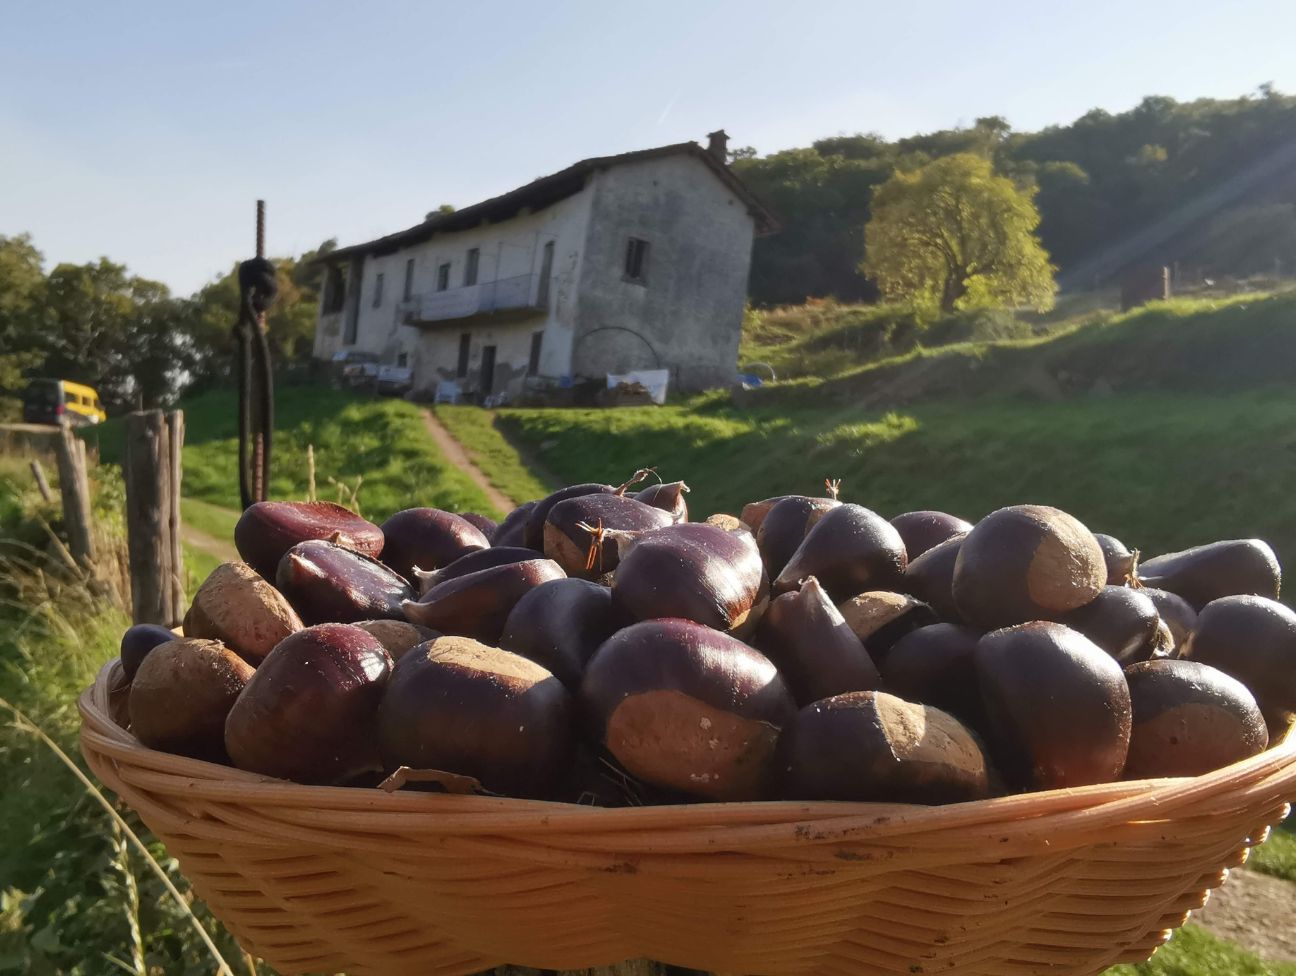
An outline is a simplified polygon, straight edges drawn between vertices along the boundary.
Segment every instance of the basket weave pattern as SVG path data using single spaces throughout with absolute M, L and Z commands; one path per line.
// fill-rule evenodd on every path
M 510 799 L 300 786 L 144 748 L 109 716 L 109 689 L 120 665 L 113 661 L 80 700 L 82 749 L 91 768 L 166 844 L 199 894 L 245 947 L 284 973 L 469 974 L 509 962 L 550 969 L 577 969 L 642 957 L 725 974 L 787 974 L 1094 974 L 1115 963 L 1148 958 L 1283 816 L 1296 789 L 1296 732 L 1263 755 L 1199 778 L 1121 783 L 933 808 L 878 804 L 776 802 L 606 809 Z

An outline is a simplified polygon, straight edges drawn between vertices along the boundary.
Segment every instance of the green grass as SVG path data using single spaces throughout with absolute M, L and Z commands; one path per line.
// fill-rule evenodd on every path
M 314 447 L 318 498 L 337 501 L 339 493 L 330 477 L 352 489 L 362 479 L 358 500 L 362 513 L 378 521 L 403 508 L 422 505 L 496 515 L 482 492 L 463 473 L 452 467 L 430 442 L 417 406 L 404 401 L 361 397 L 321 387 L 281 386 L 276 399 L 276 429 L 269 495 L 274 498 L 303 498 L 307 489 L 306 446 Z M 236 399 L 231 391 L 213 391 L 182 402 L 186 423 L 183 494 L 227 509 L 238 509 L 237 440 Z M 104 461 L 119 462 L 124 422 L 116 418 L 87 436 L 99 441 Z
M 494 487 L 518 503 L 542 497 L 559 486 L 556 480 L 542 471 L 535 458 L 523 459 L 515 447 L 506 440 L 495 424 L 492 412 L 469 406 L 440 405 L 435 408 L 438 419 L 464 448 Z
M 232 543 L 234 528 L 241 512 L 237 509 L 219 505 L 196 498 L 186 497 L 181 499 L 181 518 L 185 524 L 207 534 Z
M 1252 869 L 1291 881 L 1296 883 L 1296 816 L 1289 819 L 1273 831 L 1268 841 L 1252 851 L 1248 864 Z M 1292 900 L 1296 904 L 1296 896 Z
M 1268 962 L 1228 941 L 1217 938 L 1198 926 L 1188 925 L 1177 931 L 1169 944 L 1161 948 L 1149 962 L 1136 965 L 1122 965 L 1107 970 L 1105 976 L 1296 976 L 1296 965 Z

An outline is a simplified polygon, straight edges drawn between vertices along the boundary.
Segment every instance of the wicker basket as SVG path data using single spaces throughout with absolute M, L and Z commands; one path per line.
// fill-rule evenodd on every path
M 109 718 L 109 690 L 120 666 L 113 661 L 80 700 L 82 751 L 97 776 L 135 810 L 175 855 L 194 887 L 246 948 L 285 973 L 469 974 L 508 962 L 550 969 L 577 969 L 642 957 L 725 974 L 1094 974 L 1117 962 L 1145 960 L 1284 816 L 1296 788 L 1296 732 L 1260 756 L 1196 779 L 1129 782 L 934 808 L 899 805 L 777 802 L 607 809 L 508 799 L 301 786 L 146 749 Z

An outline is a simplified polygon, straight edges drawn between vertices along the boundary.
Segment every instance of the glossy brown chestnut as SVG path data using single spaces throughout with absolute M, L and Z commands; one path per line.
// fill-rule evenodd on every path
M 881 684 L 878 670 L 865 645 L 853 631 L 814 577 L 809 577 L 797 591 L 781 595 L 771 601 L 755 633 L 753 642 L 779 669 L 798 703 L 802 705 L 845 692 L 875 689 Z
M 1196 629 L 1180 653 L 1180 657 L 1214 667 L 1242 682 L 1253 694 L 1267 720 L 1280 724 L 1283 716 L 1296 712 L 1296 611 L 1274 600 L 1257 596 L 1246 595 L 1224 597 L 1208 603 L 1198 615 Z
M 498 523 L 493 519 L 481 514 L 472 512 L 458 513 L 461 518 L 468 522 L 480 531 L 485 538 L 491 540 L 498 529 Z
M 508 615 L 500 641 L 501 647 L 536 662 L 550 671 L 571 690 L 578 689 L 585 664 L 601 644 L 626 622 L 614 607 L 611 592 L 607 587 L 581 579 L 556 579 L 542 584 L 527 592 L 514 606 Z
M 265 579 L 273 579 L 282 556 L 297 543 L 313 539 L 330 540 L 373 557 L 378 557 L 383 550 L 384 538 L 380 528 L 342 506 L 327 502 L 290 502 L 269 501 L 256 503 L 246 509 L 235 526 L 234 535 L 235 544 L 244 561 Z
M 634 536 L 616 538 L 622 550 L 612 589 L 615 604 L 631 618 L 638 620 L 673 617 L 691 620 L 725 632 L 745 633 L 754 627 L 765 607 L 767 586 L 756 546 L 749 533 L 733 533 L 705 523 L 681 523 Z
M 565 578 L 562 569 L 553 560 L 537 558 L 486 568 L 436 584 L 416 602 L 407 600 L 402 606 L 407 620 L 449 635 L 468 636 L 487 643 L 497 643 L 509 613 L 520 599 L 531 589 L 549 580 Z
M 415 574 L 420 595 L 426 593 L 432 586 L 484 569 L 507 564 L 542 558 L 541 554 L 530 548 L 518 546 L 507 546 L 475 551 L 438 570 L 432 571 L 416 570 Z
M 280 563 L 276 578 L 277 587 L 307 624 L 346 623 L 374 619 L 403 619 L 402 603 L 415 595 L 405 579 L 379 561 L 341 546 L 321 540 L 311 540 L 299 544 L 287 552 Z
M 332 784 L 355 776 L 379 766 L 376 736 L 376 714 L 393 667 L 392 659 L 379 640 L 359 628 L 344 624 L 325 624 L 307 628 L 285 639 L 263 661 L 234 704 L 225 723 L 225 744 L 232 762 L 241 769 L 307 784 Z
M 1121 585 L 1110 585 L 1105 586 L 1093 600 L 1083 606 L 1055 617 L 1057 621 L 1084 635 L 1108 653 L 1122 666 L 1149 659 L 1153 653 L 1160 618 L 1154 603 L 1140 590 Z
M 1182 597 L 1164 590 L 1145 586 L 1140 589 L 1141 593 L 1152 601 L 1161 619 L 1168 627 L 1173 639 L 1172 647 L 1176 649 L 1183 647 L 1195 629 L 1198 615 L 1196 610 Z
M 973 734 L 954 717 L 936 708 L 907 701 L 885 692 L 865 691 L 839 695 L 805 706 L 783 732 L 776 756 L 783 794 L 786 799 L 935 804 L 981 800 L 990 794 L 989 771 L 984 753 Z
M 142 661 L 130 686 L 129 709 L 131 729 L 140 742 L 149 748 L 215 762 L 225 762 L 224 729 L 227 715 L 254 672 L 253 668 L 232 651 L 216 641 L 188 638 L 176 638 L 153 648 Z
M 612 493 L 596 493 L 563 500 L 550 509 L 544 529 L 544 554 L 557 562 L 569 576 L 590 580 L 603 578 L 605 574 L 615 571 L 618 560 L 618 546 L 600 533 L 605 530 L 618 530 L 640 532 L 673 524 L 674 520 L 669 512 L 628 496 Z
M 437 770 L 475 778 L 489 792 L 531 798 L 551 792 L 572 760 L 574 749 L 574 710 L 571 696 L 556 677 L 533 660 L 463 637 L 446 636 L 416 647 L 398 663 L 379 711 L 379 737 L 384 765 L 390 771 L 400 766 Z
M 668 512 L 671 516 L 673 522 L 685 522 L 689 520 L 689 512 L 685 496 L 690 490 L 682 480 L 674 482 L 652 485 L 636 493 L 634 497 L 640 501 Z
M 894 645 L 881 666 L 883 688 L 906 700 L 933 706 L 951 714 L 976 731 L 983 732 L 987 725 L 975 665 L 975 652 L 981 633 L 971 628 L 951 623 L 936 623 L 918 629 L 904 636 Z
M 788 496 L 777 501 L 759 521 L 759 528 L 752 528 L 770 580 L 777 577 L 804 539 L 807 533 L 826 512 L 841 505 L 837 500 L 829 498 L 815 498 L 804 496 Z
M 849 627 L 868 649 L 875 662 L 881 667 L 894 644 L 910 632 L 937 622 L 938 618 L 930 606 L 910 595 L 885 591 L 868 591 L 839 603 L 838 608 Z
M 301 619 L 285 597 L 246 563 L 226 563 L 217 567 L 200 586 L 183 621 L 186 636 L 218 640 L 254 664 L 262 659 L 282 640 L 303 627 Z
M 910 563 L 935 546 L 951 538 L 965 534 L 973 528 L 972 524 L 958 517 L 940 511 L 920 510 L 896 515 L 890 521 L 900 534 Z
M 963 540 L 956 565 L 952 593 L 961 615 L 969 623 L 986 629 L 1051 618 L 1092 601 L 1106 583 L 1107 569 L 1101 548 L 1086 527 L 1067 513 L 1042 505 L 1020 505 L 997 510 L 984 517 Z
M 120 643 L 119 655 L 123 672 L 127 681 L 133 680 L 140 664 L 148 653 L 156 646 L 174 640 L 177 635 L 165 627 L 151 624 L 137 624 L 127 629 Z
M 1265 722 L 1252 694 L 1242 683 L 1216 669 L 1193 661 L 1163 660 L 1134 664 L 1125 670 L 1134 716 L 1125 779 L 1198 776 L 1265 751 L 1269 741 Z
M 356 621 L 355 626 L 378 639 L 395 661 L 399 661 L 408 651 L 419 644 L 435 639 L 441 635 L 429 628 L 402 620 L 386 619 Z
M 1110 535 L 1102 533 L 1093 533 L 1102 551 L 1107 569 L 1107 584 L 1115 586 L 1124 586 L 1130 582 L 1134 576 L 1137 563 L 1137 554 L 1126 547 L 1121 541 Z
M 499 525 L 491 538 L 493 546 L 508 547 L 519 547 L 525 545 L 525 528 L 530 515 L 537 505 L 539 501 L 529 501 L 512 510 Z
M 749 529 L 752 533 L 757 534 L 770 510 L 778 503 L 788 498 L 805 496 L 782 495 L 772 497 L 758 501 L 745 504 L 740 513 L 739 518 Z
M 907 564 L 907 557 L 903 542 L 897 530 L 877 514 L 859 505 L 841 504 L 824 513 L 807 533 L 799 546 L 772 584 L 774 593 L 788 592 L 809 576 L 815 576 L 831 597 L 839 602 L 866 591 L 894 589 L 902 580 Z
M 1179 552 L 1163 555 L 1141 562 L 1137 573 L 1144 586 L 1167 590 L 1180 596 L 1199 611 L 1208 603 L 1221 597 L 1237 595 L 1253 595 L 1273 599 L 1279 596 L 1281 573 L 1278 561 L 1271 547 L 1259 538 L 1215 542 Z
M 488 548 L 491 542 L 475 525 L 460 516 L 434 508 L 411 508 L 396 513 L 380 525 L 384 538 L 381 561 L 411 584 L 415 582 L 414 567 L 429 571 L 438 569 L 471 552 Z
M 770 794 L 773 753 L 780 730 L 796 713 L 795 702 L 773 664 L 756 650 L 717 631 L 689 621 L 674 619 L 642 622 L 623 629 L 603 644 L 587 665 L 579 697 L 595 738 L 632 777 L 663 788 L 715 800 L 753 799 Z
M 1031 621 L 982 636 L 975 653 L 976 670 L 987 716 L 987 732 L 998 769 L 1009 783 L 1018 789 L 1054 789 L 1110 782 L 1119 777 L 1126 761 L 1131 725 L 1130 695 L 1122 670 L 1112 657 L 1087 638 L 1061 624 Z
M 561 501 L 596 493 L 615 493 L 616 489 L 609 485 L 592 483 L 583 483 L 562 488 L 537 501 L 526 518 L 522 545 L 544 552 L 544 529 L 550 510 Z
M 953 580 L 958 557 L 965 536 L 955 536 L 933 547 L 908 565 L 899 588 L 930 606 L 940 619 L 947 622 L 964 622 L 953 597 Z

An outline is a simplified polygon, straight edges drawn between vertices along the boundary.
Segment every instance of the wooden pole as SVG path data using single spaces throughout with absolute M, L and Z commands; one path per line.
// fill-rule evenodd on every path
M 184 563 L 182 543 L 182 524 L 180 507 L 182 472 L 182 452 L 185 430 L 183 411 L 175 410 L 167 414 L 167 422 L 169 454 L 168 459 L 170 498 L 168 529 L 171 557 L 170 562 L 172 587 L 171 618 L 167 625 L 173 628 L 180 625 L 186 603 Z
M 90 497 L 83 442 L 77 438 L 67 426 L 61 426 L 55 441 L 64 522 L 69 541 L 69 549 L 78 562 L 89 569 L 95 557 L 91 530 Z
M 33 459 L 30 463 L 30 468 L 37 485 L 39 491 L 44 501 L 48 503 L 52 501 L 52 494 L 42 466 L 39 459 Z
M 170 626 L 174 617 L 170 534 L 171 492 L 169 462 L 169 436 L 163 413 L 159 410 L 132 412 L 127 418 L 123 472 L 126 490 L 128 543 L 133 622 Z

